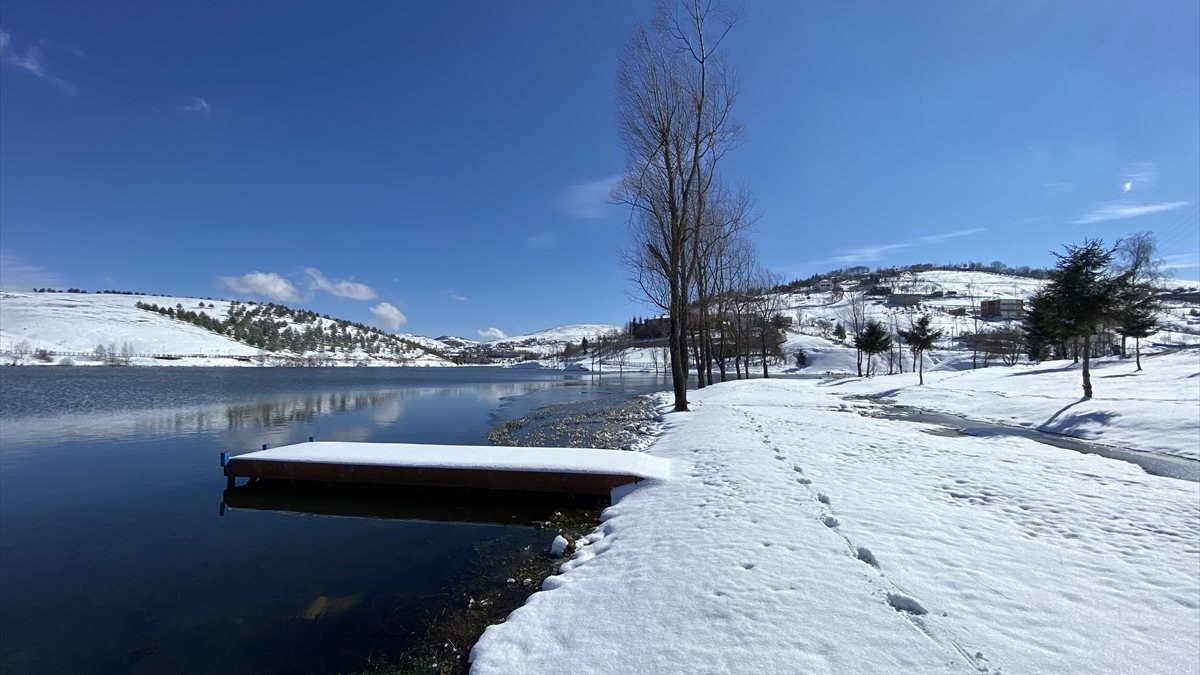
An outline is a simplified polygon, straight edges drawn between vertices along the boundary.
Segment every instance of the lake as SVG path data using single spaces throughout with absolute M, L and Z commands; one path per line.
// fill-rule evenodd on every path
M 412 369 L 99 368 L 0 368 L 0 671 L 7 673 L 312 673 L 362 670 L 368 658 L 400 649 L 423 615 L 436 611 L 444 587 L 469 572 L 481 550 L 547 546 L 552 535 L 530 526 L 515 504 L 508 522 L 492 508 L 485 518 L 466 513 L 354 518 L 282 510 L 224 509 L 219 452 L 238 453 L 307 439 L 487 445 L 487 432 L 498 424 L 559 403 L 616 401 L 667 387 L 662 380 L 647 376 L 591 378 L 586 374 L 491 368 Z M 475 522 L 437 522 L 443 517 Z

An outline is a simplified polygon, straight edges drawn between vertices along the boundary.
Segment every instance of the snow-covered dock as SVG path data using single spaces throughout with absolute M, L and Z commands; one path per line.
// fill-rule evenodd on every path
M 237 478 L 341 482 L 433 487 L 607 495 L 615 488 L 645 479 L 666 479 L 670 477 L 671 460 L 636 452 L 603 449 L 475 446 L 389 443 L 309 442 L 247 453 L 223 460 L 224 472 L 231 488 Z

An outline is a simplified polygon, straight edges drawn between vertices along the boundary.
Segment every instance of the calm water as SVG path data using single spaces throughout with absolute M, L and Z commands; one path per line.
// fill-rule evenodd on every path
M 411 631 L 416 615 L 435 610 L 439 591 L 470 567 L 477 543 L 498 539 L 510 546 L 544 545 L 545 533 L 526 526 L 338 517 L 236 508 L 220 515 L 224 482 L 217 459 L 220 451 L 239 452 L 306 439 L 483 444 L 492 425 L 556 403 L 620 398 L 665 387 L 657 380 L 607 377 L 599 384 L 584 376 L 484 368 L 443 369 L 47 368 L 0 368 L 0 671 L 5 673 L 326 672 L 362 669 L 365 658 L 403 643 L 397 627 Z

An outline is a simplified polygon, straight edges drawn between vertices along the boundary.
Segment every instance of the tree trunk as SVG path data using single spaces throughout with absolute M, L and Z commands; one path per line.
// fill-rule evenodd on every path
M 762 365 L 763 378 L 766 379 L 769 377 L 768 372 L 768 356 L 767 352 L 768 348 L 766 336 L 766 329 L 764 326 L 763 332 L 763 336 L 761 341 Z
M 1137 363 L 1136 371 L 1141 371 L 1142 369 L 1140 362 L 1140 337 L 1136 337 L 1135 341 L 1136 365 Z
M 677 310 L 670 316 L 670 348 L 672 377 L 674 401 L 674 412 L 688 412 L 687 393 L 687 377 L 688 379 L 686 340 Z
M 915 356 L 919 377 L 919 385 L 923 385 L 923 358 L 921 358 L 921 352 L 916 352 Z
M 1083 340 L 1082 374 L 1084 398 L 1090 400 L 1093 392 L 1090 379 L 1090 347 L 1091 337 L 1090 333 L 1085 333 Z

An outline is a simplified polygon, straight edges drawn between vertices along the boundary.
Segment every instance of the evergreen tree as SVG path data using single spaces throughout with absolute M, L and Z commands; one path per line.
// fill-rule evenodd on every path
M 932 349 L 936 341 L 942 337 L 943 332 L 939 330 L 931 330 L 931 315 L 925 314 L 920 317 L 910 330 L 906 331 L 902 329 L 898 331 L 901 338 L 908 346 L 913 355 L 914 359 L 918 364 L 919 384 L 923 385 L 923 353 Z
M 1149 285 L 1140 284 L 1129 287 L 1122 295 L 1116 314 L 1116 331 L 1124 338 L 1135 337 L 1136 370 L 1141 372 L 1140 355 L 1140 339 L 1152 335 L 1158 326 L 1157 314 L 1160 303 Z M 1121 352 L 1124 354 L 1124 345 Z
M 892 339 L 886 327 L 880 322 L 872 320 L 855 336 L 854 346 L 868 357 L 866 376 L 871 377 L 873 358 L 876 354 L 884 353 L 890 350 L 892 346 Z
M 1091 339 L 1104 322 L 1114 318 L 1125 279 L 1110 275 L 1109 266 L 1113 258 L 1113 250 L 1105 248 L 1100 240 L 1086 240 L 1082 246 L 1066 245 L 1066 254 L 1056 254 L 1058 261 L 1050 276 L 1050 282 L 1043 290 L 1047 297 L 1043 301 L 1059 330 L 1061 338 L 1082 340 L 1082 378 L 1084 398 L 1091 398 L 1093 394 L 1090 376 Z
M 1031 361 L 1043 361 L 1055 356 L 1062 358 L 1066 357 L 1064 344 L 1067 338 L 1055 312 L 1055 298 L 1047 287 L 1040 290 L 1031 297 L 1028 308 L 1022 320 L 1021 326 L 1024 336 L 1026 354 Z

